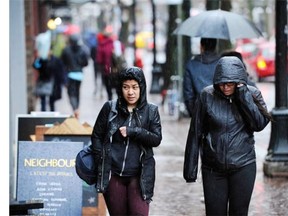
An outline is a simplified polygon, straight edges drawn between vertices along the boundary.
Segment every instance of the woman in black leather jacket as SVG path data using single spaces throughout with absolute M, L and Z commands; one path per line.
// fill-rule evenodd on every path
M 184 179 L 188 182 L 195 182 L 197 177 L 198 167 L 198 156 L 200 151 L 202 165 L 201 169 L 202 173 L 204 194 L 206 215 L 247 215 L 256 175 L 256 161 L 253 132 L 263 130 L 269 122 L 270 118 L 268 113 L 260 91 L 255 87 L 247 85 L 247 75 L 243 63 L 236 57 L 222 57 L 216 66 L 215 72 L 213 80 L 213 84 L 203 89 L 197 100 L 195 108 L 195 116 L 192 118 L 186 145 L 184 164 Z
M 93 130 L 92 137 L 92 146 L 98 166 L 98 172 L 97 191 L 104 194 L 105 201 L 110 215 L 148 215 L 149 211 L 149 204 L 152 199 L 155 180 L 155 164 L 153 148 L 159 146 L 162 139 L 160 116 L 156 105 L 147 102 L 146 95 L 146 83 L 143 71 L 137 67 L 130 67 L 120 72 L 119 77 L 118 97 L 117 101 L 109 101 L 104 104 L 96 120 Z

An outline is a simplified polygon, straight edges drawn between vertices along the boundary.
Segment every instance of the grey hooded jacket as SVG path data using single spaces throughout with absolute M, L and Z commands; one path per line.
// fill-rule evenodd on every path
M 219 61 L 216 67 L 212 85 L 204 88 L 197 100 L 195 106 L 196 113 L 193 119 L 192 118 L 186 145 L 183 177 L 188 182 L 193 182 L 197 179 L 199 151 L 201 155 L 202 166 L 223 171 L 235 169 L 245 166 L 255 161 L 254 132 L 263 130 L 270 121 L 263 114 L 255 103 L 253 97 L 257 99 L 260 104 L 266 109 L 261 93 L 257 88 L 247 85 L 247 76 L 243 63 L 236 57 L 222 57 Z M 245 85 L 236 88 L 235 93 L 228 97 L 221 92 L 218 84 L 227 82 L 241 83 Z

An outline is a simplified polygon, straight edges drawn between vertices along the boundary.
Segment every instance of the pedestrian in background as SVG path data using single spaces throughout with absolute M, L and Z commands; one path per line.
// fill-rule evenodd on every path
M 96 161 L 102 165 L 98 167 L 99 176 L 96 187 L 98 191 L 103 193 L 110 216 L 123 215 L 129 216 L 136 215 L 149 216 L 149 204 L 152 199 L 155 181 L 155 162 L 153 148 L 159 146 L 162 139 L 161 125 L 159 112 L 157 106 L 147 101 L 146 82 L 142 69 L 135 67 L 129 67 L 120 72 L 119 77 L 119 85 L 117 89 L 118 95 L 118 99 L 115 101 L 105 103 L 100 111 L 95 123 L 91 137 L 92 143 L 92 148 L 95 154 Z
M 111 36 L 112 35 L 112 31 L 110 28 L 106 28 L 102 34 L 101 38 L 98 42 L 98 48 L 96 56 L 96 60 L 102 75 L 102 80 L 107 92 L 108 100 L 112 100 L 113 93 L 112 90 L 112 84 L 110 79 L 111 67 L 111 63 L 113 51 L 114 42 Z
M 203 89 L 198 98 L 195 104 L 195 118 L 192 118 L 188 135 L 185 152 L 184 165 L 184 179 L 188 182 L 195 182 L 197 178 L 198 168 L 198 156 L 200 151 L 202 165 L 201 165 L 205 204 L 206 215 L 248 215 L 248 211 L 256 175 L 256 165 L 255 142 L 253 132 L 258 132 L 264 129 L 271 119 L 260 91 L 255 87 L 247 85 L 247 75 L 245 67 L 238 57 L 222 57 L 217 64 L 213 80 L 213 84 Z
M 105 86 L 108 98 L 108 100 L 112 100 L 113 94 L 113 89 L 115 89 L 114 85 L 113 87 L 114 82 L 115 81 L 111 79 L 115 79 L 112 73 L 115 73 L 112 69 L 112 61 L 115 56 L 114 49 L 115 51 L 114 41 L 118 42 L 118 40 L 114 40 L 112 36 L 113 30 L 111 26 L 107 26 L 104 30 L 99 39 L 98 43 L 98 47 L 96 57 L 97 63 L 101 72 L 102 76 L 102 81 Z M 123 44 L 120 43 L 120 50 L 118 49 L 122 54 L 124 50 Z
M 125 47 L 124 45 L 119 39 L 115 38 L 113 42 L 113 49 L 111 65 L 110 76 L 111 84 L 114 89 L 116 89 L 118 85 L 118 75 L 120 71 L 127 67 L 127 64 L 124 53 L 125 49 Z
M 216 64 L 220 57 L 216 52 L 217 39 L 208 38 L 201 38 L 200 43 L 200 54 L 194 57 L 186 63 L 184 75 L 183 80 L 183 95 L 185 106 L 191 118 L 192 116 L 195 101 L 197 97 L 203 88 L 207 86 L 212 84 Z
M 35 59 L 33 63 L 33 68 L 37 70 L 38 71 L 38 75 L 37 82 L 47 82 L 49 83 L 49 88 L 51 88 L 47 94 L 46 93 L 40 94 L 42 93 L 37 93 L 36 96 L 39 96 L 41 101 L 41 111 L 47 111 L 46 106 L 48 97 L 49 97 L 49 101 L 50 111 L 55 111 L 55 102 L 60 99 L 62 98 L 62 88 L 66 81 L 66 74 L 65 72 L 63 63 L 60 58 L 58 58 L 52 54 L 52 45 L 50 50 L 49 50 L 47 58 L 44 59 L 38 55 Z M 37 83 L 36 84 L 36 89 L 37 87 Z
M 80 93 L 80 89 L 82 81 L 84 76 L 83 72 L 83 68 L 87 66 L 88 64 L 88 55 L 84 47 L 79 44 L 79 39 L 78 35 L 70 35 L 68 42 L 69 42 L 67 46 L 64 49 L 62 53 L 61 58 L 65 66 L 68 78 L 67 87 L 69 99 L 71 105 L 74 113 L 75 118 L 79 118 Z
M 91 58 L 93 62 L 94 75 L 95 81 L 95 85 L 94 94 L 98 93 L 97 92 L 97 79 L 99 71 L 98 66 L 96 59 L 97 49 L 98 40 L 98 36 L 97 33 L 91 30 L 86 30 L 83 36 L 84 42 L 89 49 L 89 53 Z

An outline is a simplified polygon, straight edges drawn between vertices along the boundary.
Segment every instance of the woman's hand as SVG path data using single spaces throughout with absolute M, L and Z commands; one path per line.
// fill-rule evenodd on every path
M 121 134 L 123 137 L 127 137 L 127 133 L 126 126 L 122 126 L 124 127 L 120 127 L 119 130 Z
M 245 84 L 241 83 L 238 83 L 237 86 L 238 88 L 243 86 Z

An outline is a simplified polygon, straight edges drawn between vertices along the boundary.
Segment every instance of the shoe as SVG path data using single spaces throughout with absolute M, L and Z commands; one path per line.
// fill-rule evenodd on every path
M 74 111 L 74 117 L 77 119 L 79 119 L 79 110 L 78 109 Z

